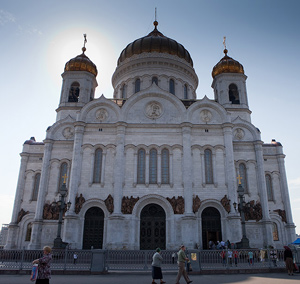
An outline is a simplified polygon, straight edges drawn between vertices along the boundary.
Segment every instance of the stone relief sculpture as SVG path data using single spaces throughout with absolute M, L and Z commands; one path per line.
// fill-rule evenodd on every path
M 53 202 L 50 204 L 46 203 L 45 205 L 44 203 L 43 214 L 43 219 L 50 220 L 58 220 L 59 218 L 59 206 L 57 202 Z M 63 211 L 63 217 L 67 209 L 67 207 L 65 203 L 64 213 Z
M 193 212 L 195 213 L 199 210 L 201 203 L 201 201 L 199 197 L 198 196 L 197 194 L 194 198 L 193 196 Z
M 162 108 L 160 104 L 156 102 L 151 102 L 147 104 L 146 107 L 145 111 L 148 118 L 155 119 L 161 116 L 162 114 Z
M 113 197 L 109 194 L 107 198 L 105 199 L 107 200 L 104 200 L 106 206 L 108 211 L 111 213 L 113 213 L 114 209 L 114 201 Z
M 122 206 L 121 210 L 123 214 L 132 214 L 132 209 L 133 211 L 134 206 L 139 199 L 139 197 L 134 198 L 132 195 L 129 199 L 128 195 L 126 198 L 125 195 L 122 199 Z
M 258 200 L 255 204 L 255 201 L 253 200 L 245 204 L 244 211 L 245 215 L 245 219 L 246 221 L 250 220 L 254 220 L 258 221 L 262 219 L 262 209 L 261 204 Z
M 100 120 L 101 122 L 106 120 L 108 117 L 108 113 L 106 109 L 102 108 L 100 109 L 96 112 L 96 119 Z
M 273 211 L 278 213 L 278 214 L 281 218 L 283 222 L 287 223 L 286 214 L 285 210 L 277 209 Z
M 185 207 L 184 202 L 184 198 L 182 196 L 178 196 L 177 199 L 176 199 L 174 195 L 172 198 L 167 197 L 167 199 L 170 203 L 172 206 L 174 213 L 175 214 L 184 214 Z
M 79 197 L 78 194 L 75 198 L 75 213 L 78 214 L 79 214 L 80 211 L 84 202 L 85 202 L 85 199 L 81 193 Z
M 230 201 L 227 197 L 227 195 L 223 195 L 225 196 L 221 199 L 221 203 L 224 208 L 228 214 L 229 213 L 230 213 L 231 210 Z
M 19 211 L 17 219 L 17 223 L 19 223 L 25 215 L 29 214 L 29 211 L 25 211 L 23 208 Z
M 63 131 L 63 136 L 67 139 L 72 138 L 74 135 L 74 129 L 70 127 L 66 127 Z
M 208 110 L 202 110 L 200 113 L 200 117 L 203 122 L 207 123 L 211 121 L 212 117 L 212 113 Z
M 243 138 L 245 135 L 244 131 L 240 128 L 237 128 L 235 132 L 235 137 L 239 140 L 243 139 Z

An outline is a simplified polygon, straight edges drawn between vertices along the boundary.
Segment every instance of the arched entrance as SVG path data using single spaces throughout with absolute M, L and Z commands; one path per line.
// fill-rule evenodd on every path
M 166 249 L 166 215 L 164 209 L 160 206 L 156 204 L 149 204 L 144 207 L 141 213 L 140 222 L 140 250 L 152 250 L 158 247 L 162 249 Z
M 208 249 L 209 247 L 208 243 L 211 239 L 216 245 L 217 241 L 222 241 L 221 223 L 221 220 L 219 211 L 215 208 L 211 207 L 208 207 L 203 210 L 201 217 L 202 219 L 202 235 L 203 249 Z
M 90 207 L 92 208 L 88 209 L 85 215 L 84 227 L 83 240 L 83 249 L 91 249 L 92 246 L 95 249 L 102 249 L 103 241 L 104 216 L 104 213 L 102 209 L 98 207 Z

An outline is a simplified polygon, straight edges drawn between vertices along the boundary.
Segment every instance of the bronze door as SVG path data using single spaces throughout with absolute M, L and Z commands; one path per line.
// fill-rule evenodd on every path
M 83 244 L 83 249 L 91 249 L 92 246 L 95 249 L 102 249 L 103 243 L 103 236 L 104 218 L 104 214 L 103 210 L 98 207 L 90 207 L 92 208 L 88 209 L 85 215 L 84 227 Z
M 140 224 L 140 250 L 153 250 L 159 247 L 159 248 L 164 250 L 166 247 L 166 217 L 164 209 L 160 206 L 156 204 L 149 204 L 143 208 L 141 213 Z

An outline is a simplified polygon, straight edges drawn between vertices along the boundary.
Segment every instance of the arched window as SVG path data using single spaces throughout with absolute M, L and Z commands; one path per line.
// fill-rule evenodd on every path
M 136 79 L 135 84 L 135 93 L 139 92 L 140 90 L 140 79 Z
M 239 95 L 239 94 L 238 90 L 237 85 L 233 84 L 230 84 L 229 87 L 229 101 L 231 101 L 233 105 L 234 104 L 240 104 Z
M 156 149 L 152 149 L 150 150 L 149 169 L 149 183 L 152 184 L 156 184 L 157 182 L 157 151 Z
M 25 241 L 30 241 L 31 239 L 32 225 L 32 223 L 29 223 L 27 226 L 26 234 L 25 239 Z
M 126 85 L 124 84 L 121 89 L 121 95 L 124 100 L 126 97 Z
M 94 166 L 94 170 L 93 181 L 95 183 L 101 183 L 101 179 L 102 163 L 102 157 L 103 153 L 102 149 L 97 149 L 95 152 Z
M 175 83 L 173 79 L 170 79 L 169 84 L 169 92 L 174 95 L 175 95 Z
M 143 149 L 139 149 L 138 154 L 137 172 L 137 183 L 140 184 L 145 184 L 145 150 Z
M 245 164 L 241 163 L 240 165 L 239 163 L 239 174 L 241 178 L 242 176 L 241 183 L 241 184 L 246 194 L 248 192 L 247 185 L 247 179 L 246 168 Z
M 186 84 L 184 86 L 184 99 L 188 99 L 188 88 Z
M 275 241 L 279 241 L 278 230 L 278 229 L 277 225 L 274 221 L 272 225 L 273 231 L 273 240 Z
M 267 191 L 268 201 L 272 201 L 273 200 L 273 196 L 272 181 L 271 177 L 268 173 L 265 177 L 266 181 L 266 185 Z
M 80 90 L 80 84 L 77 82 L 73 82 L 75 83 L 72 83 L 70 88 L 68 102 L 78 102 Z
M 164 184 L 168 184 L 170 183 L 169 172 L 169 150 L 167 149 L 163 149 L 161 153 L 161 183 Z
M 32 195 L 32 201 L 37 201 L 39 186 L 41 174 L 39 173 L 37 173 L 34 178 L 34 183 Z
M 156 77 L 152 77 L 152 83 L 156 83 L 154 84 L 158 85 L 158 78 Z
M 59 183 L 58 191 L 60 191 L 61 188 L 63 183 L 64 183 L 65 180 L 66 182 L 67 174 L 67 169 L 68 167 L 67 162 L 66 164 L 65 162 L 61 164 L 60 168 Z
M 206 184 L 212 184 L 213 182 L 213 175 L 212 158 L 212 154 L 211 150 L 207 149 L 204 152 L 205 170 L 205 180 Z

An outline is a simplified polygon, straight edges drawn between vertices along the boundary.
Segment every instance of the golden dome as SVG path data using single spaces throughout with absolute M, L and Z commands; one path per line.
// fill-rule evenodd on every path
M 86 48 L 84 46 L 82 49 L 83 53 L 68 61 L 65 65 L 65 67 L 64 71 L 84 71 L 92 73 L 96 78 L 98 71 L 97 70 L 96 66 L 84 53 L 86 50 Z
M 243 65 L 239 63 L 239 62 L 228 56 L 227 55 L 228 51 L 225 47 L 224 51 L 225 55 L 213 68 L 212 73 L 212 77 L 214 78 L 218 75 L 224 73 L 239 73 L 244 74 L 244 70 Z
M 150 52 L 166 53 L 176 55 L 181 58 L 185 59 L 193 67 L 193 62 L 189 53 L 184 47 L 184 46 L 176 42 L 176 41 L 165 36 L 160 32 L 157 29 L 158 22 L 155 20 L 154 25 L 155 27 L 153 31 L 146 36 L 138 39 L 127 45 L 127 46 L 121 53 L 118 60 L 118 65 L 126 59 L 136 54 L 140 54 L 145 52 L 149 53 Z

